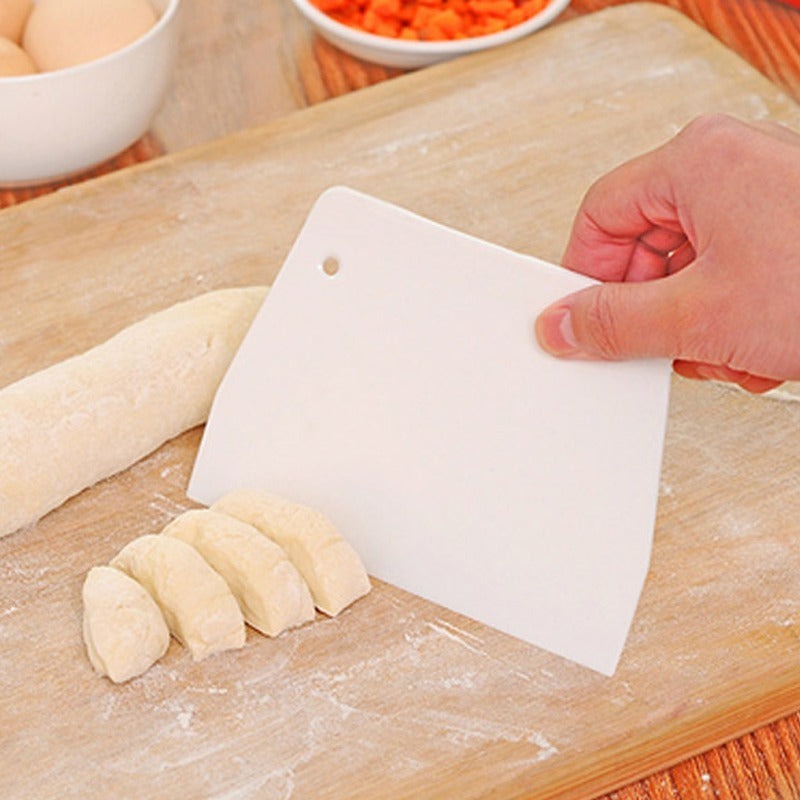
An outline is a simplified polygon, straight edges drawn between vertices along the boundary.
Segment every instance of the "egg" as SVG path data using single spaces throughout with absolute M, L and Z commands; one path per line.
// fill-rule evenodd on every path
M 33 4 L 31 0 L 0 0 L 0 36 L 8 39 L 15 43 L 19 44 L 22 38 L 23 30 Z
M 100 58 L 124 47 L 144 35 L 157 21 L 155 11 L 147 0 L 39 0 L 31 12 L 24 32 L 23 45 L 41 71 L 58 70 Z
M 0 77 L 15 77 L 35 73 L 37 68 L 29 55 L 14 42 L 5 37 L 0 37 Z

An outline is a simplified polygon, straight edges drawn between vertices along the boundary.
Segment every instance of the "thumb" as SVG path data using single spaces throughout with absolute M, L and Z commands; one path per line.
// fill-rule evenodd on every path
M 687 293 L 680 291 L 683 276 L 677 275 L 646 282 L 606 283 L 592 286 L 561 299 L 544 310 L 536 320 L 536 334 L 541 347 L 553 355 L 565 358 L 614 360 L 642 357 L 680 357 L 681 351 L 684 312 L 681 301 Z

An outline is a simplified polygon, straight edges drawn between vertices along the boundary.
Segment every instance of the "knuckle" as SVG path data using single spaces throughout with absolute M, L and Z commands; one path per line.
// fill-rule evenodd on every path
M 587 345 L 600 356 L 607 359 L 615 359 L 621 356 L 621 344 L 617 319 L 611 297 L 610 287 L 603 287 L 603 290 L 594 291 L 585 310 Z
M 682 135 L 691 136 L 703 136 L 720 131 L 725 131 L 729 130 L 731 126 L 735 126 L 736 122 L 733 118 L 723 113 L 716 112 L 700 114 L 692 120 L 683 128 Z
M 736 158 L 743 145 L 743 140 L 749 137 L 750 129 L 748 125 L 732 117 L 722 113 L 708 113 L 697 117 L 690 122 L 680 131 L 675 140 L 680 146 L 685 146 L 689 153 L 714 153 L 719 156 L 731 158 Z
M 681 353 L 695 360 L 718 364 L 733 364 L 733 344 L 729 336 L 731 331 L 736 331 L 740 326 L 730 324 L 736 315 L 727 292 L 717 289 L 713 291 L 701 283 L 695 286 L 692 291 L 688 291 L 675 306 L 675 335 L 677 346 Z

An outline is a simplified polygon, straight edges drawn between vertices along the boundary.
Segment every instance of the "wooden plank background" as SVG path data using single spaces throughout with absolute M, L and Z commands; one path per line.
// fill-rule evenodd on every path
M 675 792 L 684 792 L 683 796 L 693 796 L 685 792 L 700 791 L 713 791 L 722 796 L 794 797 L 797 785 L 796 751 L 797 733 L 796 718 L 790 717 L 783 721 L 714 751 L 707 756 L 689 762 L 679 769 L 664 773 L 629 789 L 617 796 L 624 797 L 660 797 L 675 796 Z M 357 86 L 363 73 L 351 65 L 334 69 L 331 63 L 338 64 L 336 56 L 325 71 L 320 69 L 319 75 L 325 77 L 316 82 L 317 87 L 330 85 L 334 90 L 325 89 L 330 95 L 342 88 L 342 76 L 355 75 L 351 80 Z M 761 34 L 767 37 L 777 36 L 777 41 L 787 43 L 786 54 L 792 55 L 792 28 L 781 26 L 776 30 L 768 28 L 764 30 L 762 25 Z M 114 315 L 109 305 L 107 315 L 103 317 L 105 309 L 101 309 L 100 320 L 93 322 L 85 336 L 88 342 L 108 327 Z M 773 476 L 780 475 L 787 481 L 793 472 L 791 460 L 781 463 L 777 474 L 775 464 L 768 460 L 763 466 Z M 23 343 L 17 342 L 21 349 L 10 348 L 20 356 L 18 366 L 22 373 L 31 363 L 31 350 L 26 350 Z M 58 354 L 59 341 L 57 331 L 51 330 L 52 337 L 45 336 L 41 343 L 48 344 L 47 358 Z M 771 68 L 780 79 L 782 62 L 766 58 L 763 66 L 768 75 Z M 317 54 L 330 48 L 317 42 L 312 42 L 314 58 L 324 64 L 324 55 L 321 59 Z M 709 15 L 709 27 L 732 12 L 727 9 Z M 746 17 L 759 4 L 734 4 L 733 14 L 740 8 Z M 158 150 L 162 146 L 157 143 L 149 145 L 145 142 L 139 146 L 145 148 L 145 155 Z M 34 297 L 43 290 L 35 281 L 27 285 Z M 179 294 L 187 290 L 188 284 L 179 282 L 173 289 Z M 735 719 L 738 726 L 751 727 L 747 719 Z M 752 720 L 756 720 L 763 709 L 754 708 Z M 47 324 L 61 327 L 64 323 L 49 319 Z M 724 726 L 709 733 L 724 735 Z M 784 18 L 796 26 L 796 15 Z M 743 419 L 738 411 L 729 418 L 737 420 Z M 3 259 L 9 254 L 4 238 Z M 345 82 L 343 92 L 355 87 Z M 787 624 L 787 635 L 792 635 L 791 625 Z M 662 757 L 667 758 L 670 752 L 662 750 Z M 785 9 L 776 9 L 777 14 L 783 14 Z M 309 85 L 314 85 L 314 81 L 306 77 Z M 84 208 L 89 209 L 94 205 L 90 202 Z M 75 342 L 70 342 L 67 347 L 77 346 Z M 779 648 L 784 646 L 784 642 L 778 641 Z M 133 152 L 132 161 L 139 157 Z M 14 375 L 12 363 L 9 374 Z M 791 414 L 788 409 L 780 414 Z M 57 287 L 50 290 L 54 295 Z M 133 313 L 134 305 L 128 310 Z M 341 59 L 346 65 L 348 59 Z M 245 274 L 237 271 L 237 276 Z

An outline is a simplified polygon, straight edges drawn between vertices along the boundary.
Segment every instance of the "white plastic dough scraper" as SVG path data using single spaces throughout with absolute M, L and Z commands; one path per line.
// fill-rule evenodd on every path
M 328 515 L 361 555 L 369 574 L 609 676 L 616 668 L 649 566 L 671 373 L 667 362 L 596 363 L 560 361 L 540 351 L 532 331 L 536 314 L 551 302 L 590 283 L 585 277 L 455 231 L 355 191 L 336 186 L 319 197 L 217 393 L 190 483 L 189 496 L 207 505 L 234 488 L 260 488 L 316 508 Z

